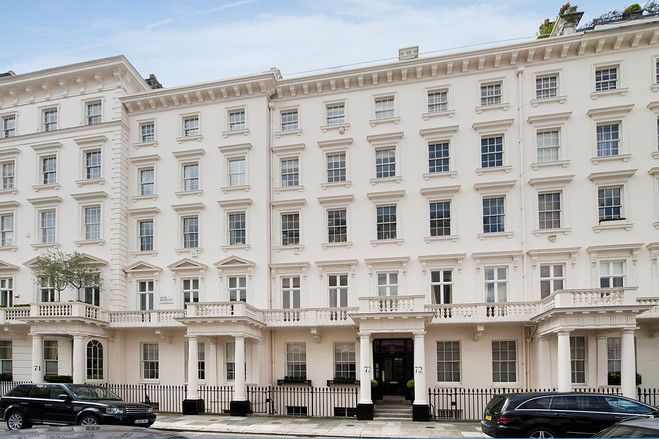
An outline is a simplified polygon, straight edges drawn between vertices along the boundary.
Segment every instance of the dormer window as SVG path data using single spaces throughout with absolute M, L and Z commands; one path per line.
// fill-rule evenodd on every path
M 482 84 L 480 88 L 481 106 L 498 105 L 502 103 L 502 82 L 497 82 L 495 83 Z
M 43 115 L 43 131 L 48 132 L 52 131 L 57 129 L 57 108 L 51 108 L 49 109 L 43 110 L 42 117 Z
M 596 69 L 595 74 L 595 91 L 605 91 L 614 90 L 618 88 L 618 67 L 614 66 L 609 66 Z

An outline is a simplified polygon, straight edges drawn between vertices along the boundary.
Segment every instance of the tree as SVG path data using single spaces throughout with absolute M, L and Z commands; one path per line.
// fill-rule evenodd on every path
M 31 267 L 33 273 L 37 281 L 42 285 L 48 285 L 55 289 L 59 293 L 68 287 L 75 289 L 78 294 L 78 298 L 81 289 L 88 286 L 101 286 L 101 277 L 97 267 L 89 261 L 87 257 L 80 253 L 76 252 L 69 254 L 59 251 L 52 251 L 36 258 Z

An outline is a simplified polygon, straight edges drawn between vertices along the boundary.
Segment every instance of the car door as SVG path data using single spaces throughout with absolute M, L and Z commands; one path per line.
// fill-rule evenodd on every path
M 610 417 L 609 407 L 602 395 L 584 395 L 582 396 L 577 396 L 577 399 L 580 416 L 582 420 L 581 424 L 583 433 L 589 437 L 616 422 Z
M 40 422 L 44 420 L 45 415 L 44 411 L 46 402 L 49 398 L 49 394 L 48 385 L 44 384 L 35 384 L 31 386 L 29 397 L 25 399 L 27 403 L 27 414 L 30 420 Z
M 65 388 L 60 384 L 53 384 L 49 386 L 49 400 L 44 403 L 44 417 L 49 422 L 60 424 L 73 424 L 75 421 L 75 417 L 73 404 L 73 400 Z
M 609 412 L 609 416 L 611 420 L 611 424 L 621 421 L 630 417 L 640 415 L 650 417 L 655 410 L 654 408 L 623 397 L 613 396 L 606 395 L 604 398 L 607 404 Z

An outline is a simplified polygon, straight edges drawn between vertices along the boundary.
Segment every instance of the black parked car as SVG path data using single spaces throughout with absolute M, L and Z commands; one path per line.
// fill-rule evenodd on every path
M 525 393 L 497 395 L 487 404 L 481 424 L 482 432 L 493 437 L 522 437 L 541 438 L 564 437 L 588 437 L 619 421 L 636 416 L 650 418 L 659 412 L 656 408 L 625 397 L 604 394 L 573 392 L 569 393 Z
M 155 422 L 156 416 L 151 406 L 147 404 L 126 403 L 118 396 L 104 387 L 88 385 L 60 384 L 22 384 L 17 386 L 0 399 L 0 414 L 10 430 L 17 430 L 30 427 L 34 424 L 65 425 L 79 424 L 84 425 L 110 424 L 131 425 L 148 427 Z
M 623 421 L 613 425 L 601 431 L 593 437 L 602 438 L 659 438 L 659 419 L 655 418 L 651 419 L 643 418 L 634 418 L 629 420 Z

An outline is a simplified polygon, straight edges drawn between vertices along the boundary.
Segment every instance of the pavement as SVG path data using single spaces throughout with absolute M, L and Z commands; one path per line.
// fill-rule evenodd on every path
M 380 420 L 364 421 L 342 418 L 322 418 L 267 416 L 236 417 L 221 415 L 196 415 L 164 414 L 160 413 L 152 427 L 161 430 L 193 432 L 240 434 L 297 437 L 350 437 L 373 438 L 453 438 L 466 437 L 477 438 L 488 437 L 481 432 L 479 422 L 436 422 L 388 421 Z

